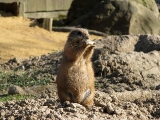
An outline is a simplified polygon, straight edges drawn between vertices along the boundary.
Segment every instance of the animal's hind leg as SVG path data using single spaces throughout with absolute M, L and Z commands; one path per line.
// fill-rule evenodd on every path
M 70 100 L 69 96 L 64 92 L 66 91 L 58 91 L 58 95 L 61 103 L 65 102 L 66 101 L 70 101 Z

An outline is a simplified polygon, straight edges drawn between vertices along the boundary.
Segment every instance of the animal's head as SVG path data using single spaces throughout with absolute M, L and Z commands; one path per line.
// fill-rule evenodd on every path
M 78 28 L 73 30 L 72 30 L 69 35 L 68 37 L 67 44 L 71 47 L 85 47 L 89 45 L 94 46 L 95 46 L 95 42 L 91 41 L 90 38 L 88 31 L 86 29 Z

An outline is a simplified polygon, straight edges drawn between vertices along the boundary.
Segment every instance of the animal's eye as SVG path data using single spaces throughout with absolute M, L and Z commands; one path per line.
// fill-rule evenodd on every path
M 78 30 L 77 35 L 81 35 L 83 34 L 79 31 Z
M 81 43 L 79 42 L 81 41 L 77 41 L 77 44 Z

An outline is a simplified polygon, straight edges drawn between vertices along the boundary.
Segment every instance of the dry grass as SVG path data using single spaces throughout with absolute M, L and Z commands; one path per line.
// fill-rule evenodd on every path
M 12 17 L 0 17 L 0 62 L 5 62 L 12 58 L 16 57 L 19 58 L 23 58 L 23 59 L 27 58 L 31 56 L 38 56 L 44 54 L 50 53 L 56 50 L 62 50 L 68 35 L 68 33 L 58 32 L 49 32 L 37 26 L 31 27 L 29 26 L 34 22 L 29 19 L 25 19 L 21 17 L 16 17 L 10 16 Z M 101 37 L 92 35 L 91 38 L 92 39 L 100 38 Z

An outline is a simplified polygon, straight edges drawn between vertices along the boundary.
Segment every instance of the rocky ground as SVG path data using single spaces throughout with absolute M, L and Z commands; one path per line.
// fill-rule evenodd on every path
M 95 71 L 96 83 L 95 82 L 96 92 L 94 101 L 95 105 L 91 108 L 86 108 L 79 104 L 75 103 L 71 103 L 67 101 L 61 105 L 57 97 L 55 80 L 56 76 L 56 73 L 60 63 L 62 52 L 55 52 L 51 54 L 34 57 L 24 60 L 16 58 L 12 59 L 7 62 L 0 65 L 1 70 L 6 71 L 11 70 L 16 72 L 19 71 L 29 71 L 28 76 L 31 76 L 37 69 L 36 77 L 47 77 L 50 81 L 48 85 L 40 86 L 27 87 L 11 86 L 7 93 L 12 94 L 16 93 L 23 94 L 32 94 L 38 96 L 34 100 L 33 98 L 24 100 L 17 101 L 13 100 L 8 102 L 0 102 L 0 119 L 18 120 L 22 119 L 31 120 L 38 119 L 47 120 L 73 120 L 71 119 L 82 120 L 80 119 L 87 120 L 89 119 L 94 120 L 121 119 L 132 120 L 143 120 L 160 119 L 160 61 L 160 36 L 152 35 L 124 35 L 122 36 L 108 36 L 103 39 L 95 40 L 97 44 L 93 57 L 93 66 Z M 4 90 L 1 94 L 6 93 Z M 18 74 L 13 76 L 15 77 L 19 75 Z

